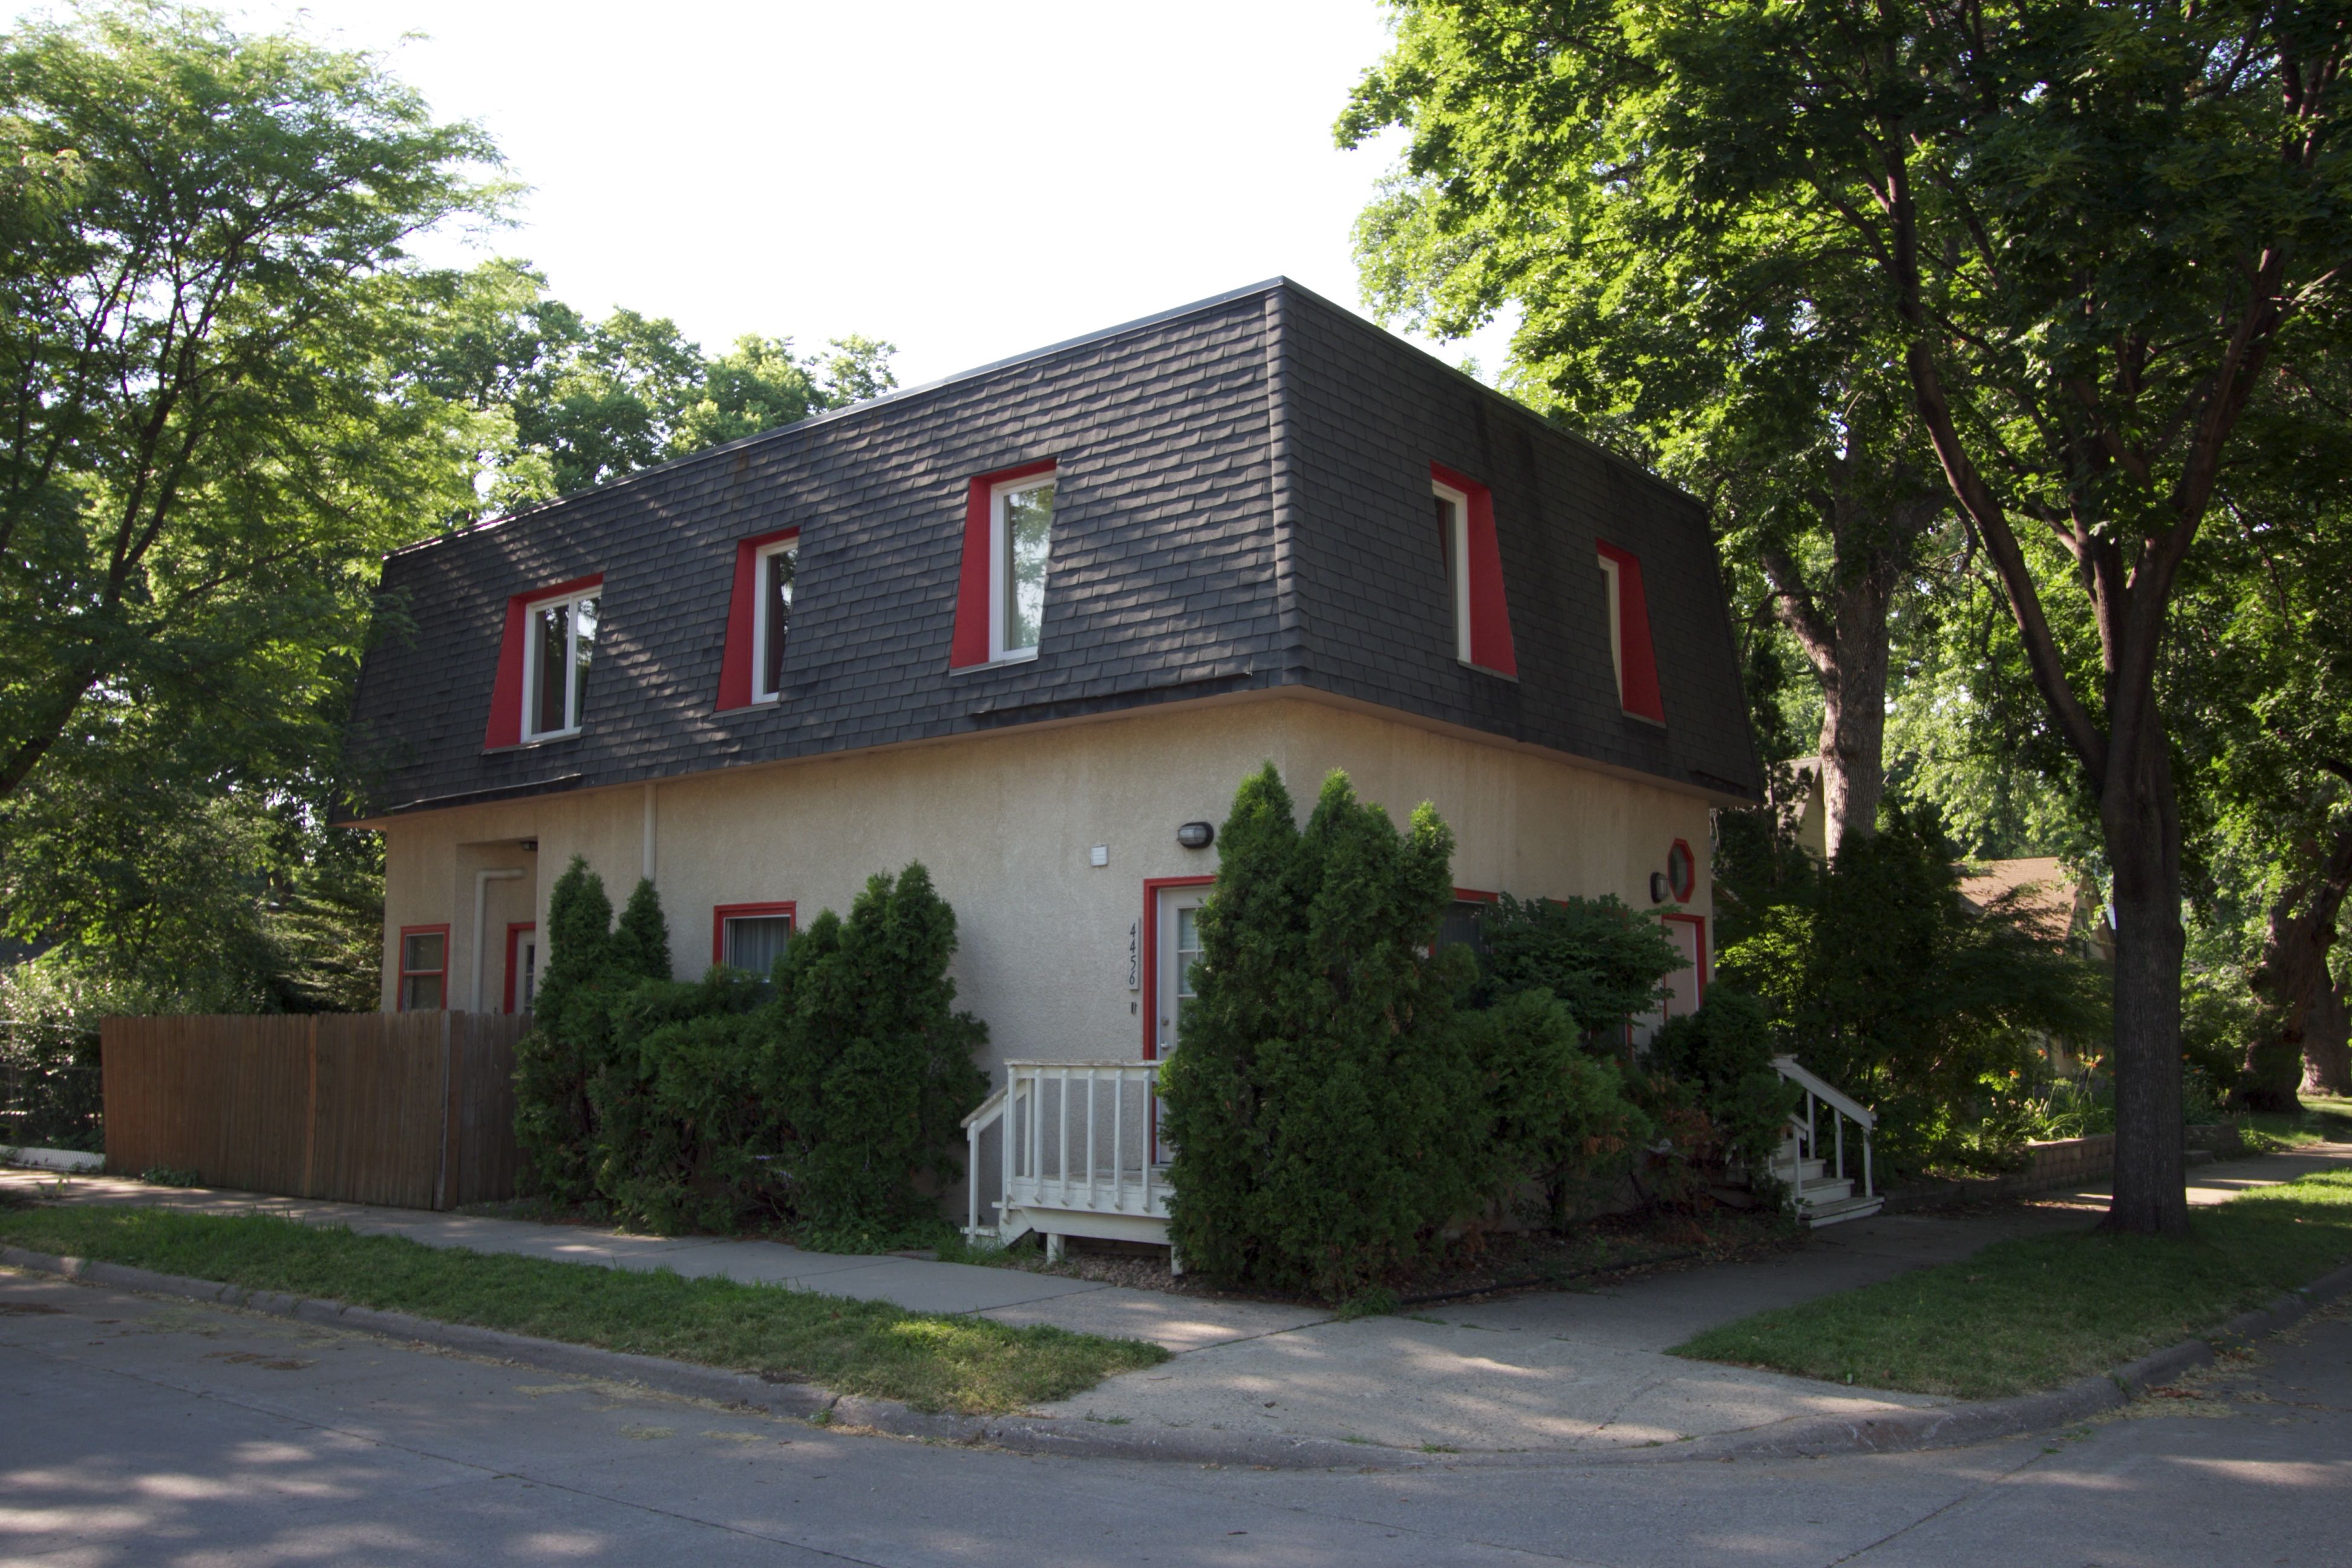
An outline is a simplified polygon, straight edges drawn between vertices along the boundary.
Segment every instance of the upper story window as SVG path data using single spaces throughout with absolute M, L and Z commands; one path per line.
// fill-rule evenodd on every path
M 1516 679 L 1517 672 L 1492 495 L 1487 486 L 1433 462 L 1430 471 L 1441 572 L 1453 626 L 1454 656 L 1460 663 L 1486 673 Z
M 1432 481 L 1441 566 L 1453 622 L 1457 660 L 1473 664 L 1471 643 L 1471 611 L 1467 572 L 1469 495 L 1441 481 Z
M 1043 621 L 1055 488 L 1054 477 L 1050 475 L 1000 483 L 992 489 L 992 562 L 995 585 L 992 596 L 992 659 L 1003 660 L 1034 656 Z
M 1037 656 L 1043 629 L 1057 485 L 1056 461 L 1047 459 L 973 477 L 969 480 L 962 552 L 950 663 L 954 670 L 1030 659 Z
M 1599 566 L 1604 578 L 1611 655 L 1622 712 L 1656 724 L 1665 723 L 1640 561 L 1633 553 L 1601 541 L 1597 543 Z
M 524 648 L 522 738 L 525 742 L 556 738 L 578 732 L 581 723 L 585 678 L 593 657 L 598 620 L 598 589 L 531 602 L 528 608 L 528 626 Z
M 798 543 L 796 536 L 761 548 L 756 553 L 756 595 L 754 610 L 755 682 L 752 696 L 756 701 L 775 701 L 782 691 L 784 653 L 793 605 Z

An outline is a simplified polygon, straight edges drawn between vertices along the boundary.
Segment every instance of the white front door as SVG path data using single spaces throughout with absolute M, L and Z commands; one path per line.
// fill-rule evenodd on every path
M 1664 922 L 1665 933 L 1682 957 L 1683 964 L 1665 978 L 1667 992 L 1664 1011 L 1666 1016 L 1681 1016 L 1696 1011 L 1700 1002 L 1703 928 L 1696 919 L 1686 917 L 1666 918 Z
M 1209 889 L 1204 888 L 1161 889 L 1156 923 L 1159 949 L 1155 959 L 1157 1022 L 1155 1033 L 1156 1056 L 1163 1058 L 1172 1054 L 1178 1044 L 1183 1010 L 1192 997 L 1192 971 L 1200 957 L 1198 914 Z
M 1202 886 L 1160 889 L 1156 918 L 1154 1057 L 1165 1060 L 1177 1049 L 1185 1008 L 1192 998 L 1192 971 L 1200 957 L 1199 912 L 1210 889 Z M 1173 1149 L 1156 1133 L 1161 1119 L 1154 1106 L 1156 1163 L 1165 1164 L 1172 1159 Z

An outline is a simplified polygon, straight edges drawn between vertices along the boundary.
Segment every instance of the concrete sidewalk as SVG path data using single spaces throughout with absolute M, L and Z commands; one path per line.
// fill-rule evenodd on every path
M 76 1203 L 131 1204 L 215 1213 L 260 1212 L 445 1246 L 600 1266 L 720 1276 L 942 1311 L 1152 1340 L 1180 1353 L 1162 1366 L 1118 1377 L 1039 1415 L 1193 1432 L 1320 1436 L 1411 1449 L 1595 1451 L 1676 1442 L 1817 1415 L 1855 1416 L 1948 1403 L 1922 1396 L 1863 1390 L 1671 1357 L 1664 1351 L 1706 1327 L 1967 1257 L 1995 1239 L 2087 1226 L 2105 1205 L 2103 1187 L 1969 1213 L 1883 1215 L 1816 1233 L 1802 1248 L 1762 1260 L 1653 1276 L 1588 1292 L 1542 1291 L 1391 1317 L 1339 1321 L 1316 1306 L 1222 1300 L 1113 1287 L 1054 1276 L 901 1258 L 820 1255 L 772 1242 L 648 1237 L 614 1231 L 148 1185 L 123 1180 L 4 1172 L 0 1184 Z M 2205 1205 L 2315 1170 L 2352 1168 L 2352 1145 L 2321 1145 L 2306 1152 L 2198 1168 L 2190 1201 Z

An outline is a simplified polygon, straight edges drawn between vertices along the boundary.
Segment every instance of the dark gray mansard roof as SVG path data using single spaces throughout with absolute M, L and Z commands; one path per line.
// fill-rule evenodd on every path
M 383 587 L 398 607 L 364 661 L 354 731 L 376 813 L 675 775 L 720 765 L 826 753 L 1249 689 L 1311 688 L 1735 797 L 1761 795 L 1717 563 L 1699 504 L 1297 285 L 1279 279 L 677 460 L 498 522 L 409 547 L 386 558 Z M 1059 465 L 1045 619 L 1034 661 L 950 675 L 949 666 L 970 477 L 1050 457 Z M 484 739 L 509 596 L 602 572 L 600 634 L 579 737 L 486 753 Z M 1515 683 L 1456 663 L 1447 594 L 1437 583 L 1428 487 L 1433 460 L 1490 486 L 1519 676 Z M 737 540 L 794 525 L 803 531 L 782 702 L 728 713 L 715 710 Z M 1614 688 L 1596 537 L 1641 558 L 1666 721 L 1664 730 L 1622 714 Z

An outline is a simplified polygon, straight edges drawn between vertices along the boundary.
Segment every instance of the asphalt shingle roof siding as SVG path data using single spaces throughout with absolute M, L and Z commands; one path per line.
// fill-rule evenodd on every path
M 1224 691 L 1300 684 L 1719 791 L 1757 795 L 1759 782 L 1713 552 L 1698 504 L 1297 286 L 1279 280 L 682 459 L 497 523 L 408 548 L 386 559 L 383 587 L 395 606 L 362 668 L 354 723 L 378 810 L 673 775 L 724 764 L 831 752 Z M 1058 462 L 1051 564 L 1039 656 L 1026 664 L 949 672 L 969 478 L 1050 456 Z M 482 745 L 509 596 L 601 571 L 601 626 L 579 737 L 486 754 Z M 1491 486 L 1520 679 L 1512 682 L 1459 666 L 1435 552 L 1427 483 L 1433 459 Z M 715 710 L 737 540 L 791 525 L 803 531 L 782 702 L 723 714 Z M 1663 731 L 1617 711 L 1594 538 L 1607 537 L 1642 558 L 1668 724 Z

